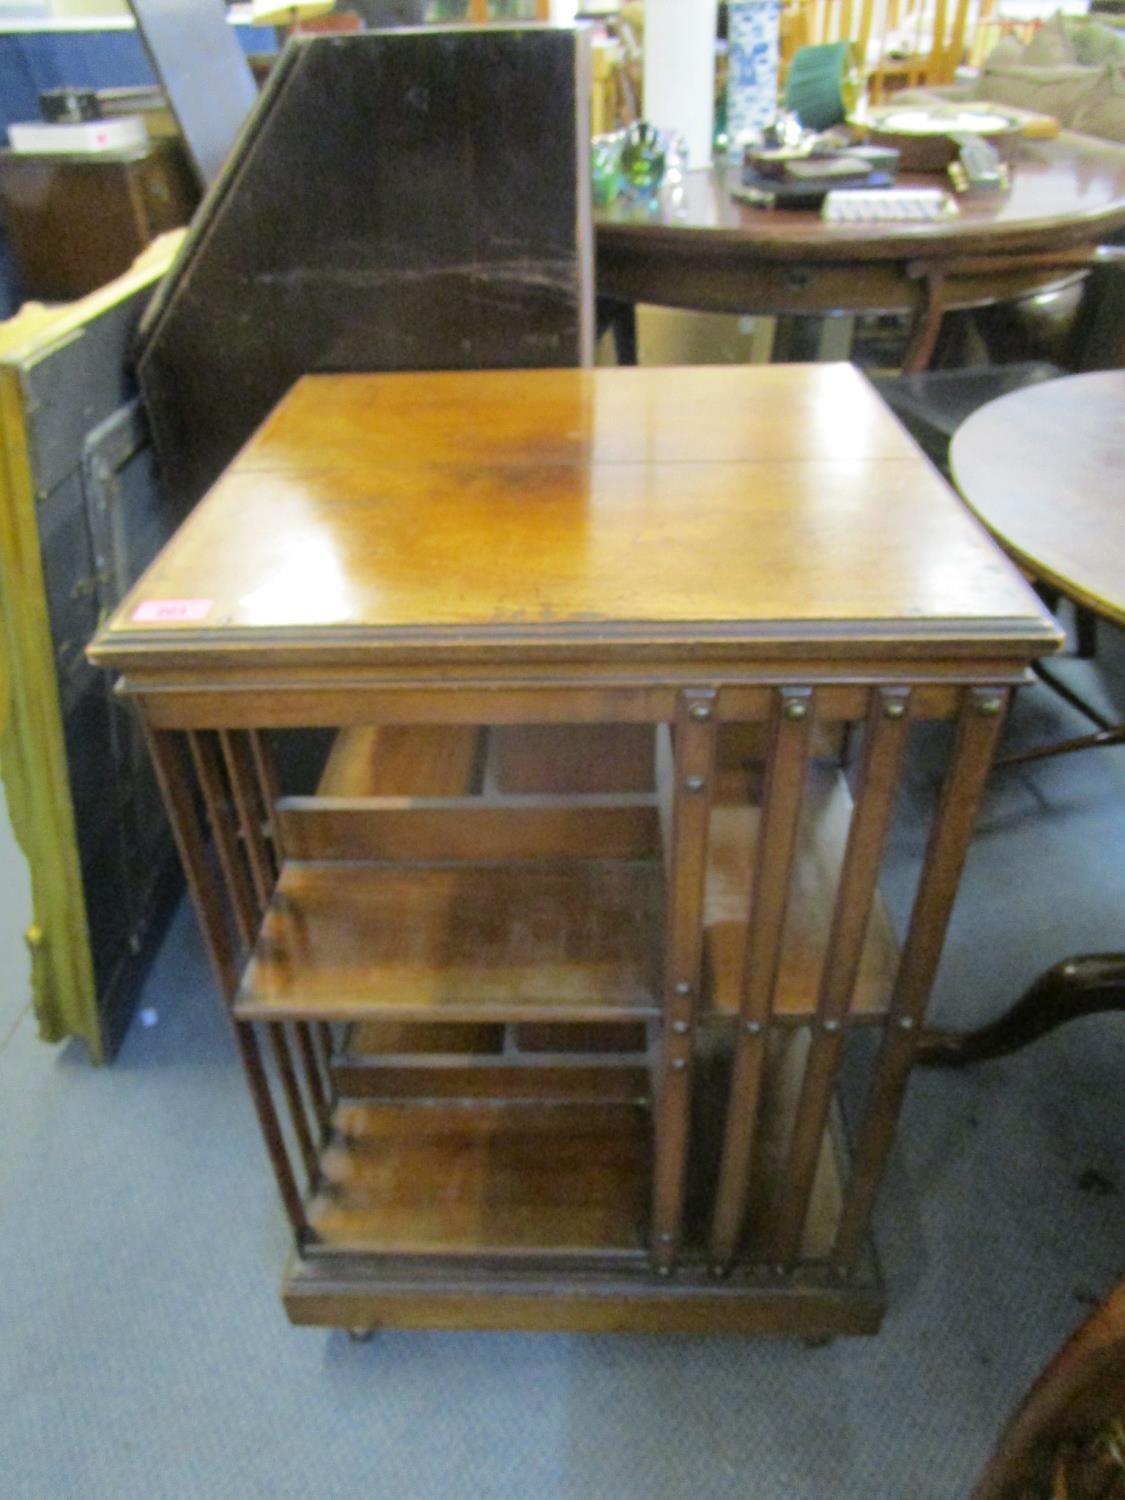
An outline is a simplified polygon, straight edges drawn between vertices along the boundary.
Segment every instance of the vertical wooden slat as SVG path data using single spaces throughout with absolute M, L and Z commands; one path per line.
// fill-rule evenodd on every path
M 225 906 L 207 852 L 205 833 L 197 811 L 184 734 L 152 730 L 145 726 L 150 752 L 211 964 L 226 1005 L 232 1004 L 238 981 L 238 964 L 224 914 Z M 308 1226 L 252 1027 L 231 1022 L 236 1044 L 285 1210 L 299 1245 L 308 1235 Z
M 937 75 L 927 81 L 941 84 L 952 83 L 957 69 L 966 50 L 967 39 L 966 35 L 969 5 L 969 0 L 957 0 L 952 27 L 947 40 L 943 36 L 943 48 Z
M 735 1257 L 745 1220 L 766 1044 L 765 1030 L 771 1016 L 789 895 L 799 816 L 803 797 L 814 704 L 811 691 L 787 687 L 775 695 L 752 890 L 740 1016 L 711 1234 L 711 1257 L 715 1268 L 726 1268 Z
M 273 882 L 262 824 L 262 814 L 257 804 L 256 780 L 245 742 L 230 731 L 220 730 L 218 736 L 236 811 L 239 829 L 257 901 L 259 916 L 263 915 L 270 896 Z
M 799 1255 L 808 1206 L 832 1101 L 835 1079 L 843 1049 L 846 1022 L 856 984 L 904 754 L 908 721 L 909 691 L 883 688 L 872 691 L 854 810 L 851 821 L 819 988 L 816 1023 L 806 1064 L 773 1233 L 772 1261 L 789 1266 Z
M 299 1021 L 294 1025 L 303 1062 L 306 1084 L 322 1137 L 326 1136 L 330 1127 L 329 1107 L 321 1071 L 321 1063 L 317 1055 L 311 1022 Z
M 299 1248 L 309 1237 L 310 1233 L 301 1197 L 294 1176 L 263 1065 L 254 1028 L 251 1024 L 235 1024 L 234 1029 L 241 1060 L 284 1207 Z
M 851 1271 L 858 1260 L 893 1136 L 916 1047 L 919 1024 L 923 1018 L 980 801 L 1008 701 L 1008 690 L 969 689 L 964 695 L 954 748 L 932 827 L 871 1090 L 847 1188 L 833 1260 L 841 1270 Z
M 258 925 L 247 875 L 227 807 L 227 794 L 214 745 L 208 734 L 189 730 L 187 737 L 197 778 L 201 789 L 215 848 L 228 890 L 230 907 L 243 948 L 248 954 Z
M 875 0 L 862 0 L 862 5 L 856 45 L 859 54 L 861 71 L 864 79 L 868 79 L 868 52 L 874 23 L 875 9 Z M 878 100 L 877 80 L 875 84 L 869 84 L 869 92 L 872 103 Z M 886 27 L 879 48 L 879 64 L 886 46 Z
M 924 75 L 924 68 L 921 63 L 923 47 L 923 27 L 927 12 L 927 6 L 920 1 L 916 0 L 914 39 L 910 49 L 907 75 L 907 87 L 915 87 Z
M 932 85 L 941 81 L 946 42 L 947 14 L 947 0 L 936 0 L 932 24 L 933 30 L 929 55 L 923 75 L 926 82 Z
M 854 41 L 854 32 L 853 34 L 855 0 L 843 0 L 840 15 L 840 24 L 838 36 L 838 40 Z
M 275 1022 L 268 1025 L 268 1031 L 283 1092 L 308 1178 L 310 1189 L 315 1185 L 317 1174 L 317 1158 L 308 1121 L 296 1074 L 288 1035 L 283 1023 Z
M 221 729 L 218 738 L 238 820 L 238 827 L 250 872 L 259 920 L 264 914 L 272 893 L 274 878 L 267 841 L 263 830 L 265 814 L 260 804 L 265 780 L 259 776 L 251 749 L 243 736 Z M 294 1024 L 302 1076 L 322 1135 L 328 1132 L 329 1118 L 327 1098 L 314 1043 L 311 1022 L 297 1020 Z M 283 1068 L 283 1086 L 291 1106 L 295 1097 L 299 1105 L 299 1095 L 291 1094 L 290 1083 Z M 301 1111 L 299 1120 L 304 1127 L 304 1136 L 297 1130 L 303 1146 L 308 1131 Z M 292 1072 L 291 1054 L 287 1051 L 288 1072 Z
M 247 734 L 259 788 L 259 794 L 264 813 L 267 836 L 274 853 L 275 871 L 279 870 L 284 858 L 284 851 L 276 808 L 280 793 L 275 765 L 269 747 L 260 731 L 251 729 Z
M 151 729 L 146 723 L 144 729 L 152 761 L 207 952 L 220 992 L 228 1006 L 232 1003 L 238 981 L 238 968 L 225 915 L 225 907 L 207 852 L 205 834 L 198 815 L 185 744 L 185 737 L 177 732 Z
M 695 1026 L 702 951 L 703 895 L 717 733 L 715 693 L 705 689 L 682 691 L 678 700 L 674 763 L 671 868 L 668 876 L 663 1021 L 655 1105 L 652 1228 L 652 1260 L 659 1274 L 669 1274 L 676 1260 L 682 1240 L 685 1184 L 690 1122 Z

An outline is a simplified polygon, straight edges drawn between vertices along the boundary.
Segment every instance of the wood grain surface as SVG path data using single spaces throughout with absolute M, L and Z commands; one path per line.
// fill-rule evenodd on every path
M 636 1259 L 643 1253 L 647 1216 L 648 1137 L 646 1112 L 627 1105 L 550 1107 L 510 1103 L 425 1108 L 349 1104 L 336 1112 L 336 1133 L 322 1157 L 320 1188 L 309 1207 L 310 1223 L 322 1243 L 335 1248 L 419 1254 L 575 1252 L 613 1256 L 631 1252 Z
M 1026 388 L 991 402 L 970 416 L 954 436 L 950 455 L 954 477 L 965 499 L 1004 547 L 1036 576 L 1106 618 L 1125 626 L 1125 370 L 1112 370 L 1071 376 Z
M 558 864 L 400 867 L 351 864 L 290 864 L 284 868 L 235 1009 L 242 1019 L 300 1018 L 344 1021 L 370 1018 L 465 1021 L 623 1019 L 659 1014 L 657 962 L 661 875 L 657 864 L 573 861 Z
M 655 637 L 687 648 L 714 629 L 810 636 L 844 651 L 873 626 L 921 639 L 998 634 L 1048 650 L 1053 633 L 1032 593 L 906 436 L 863 377 L 849 366 L 308 377 L 299 383 L 158 558 L 98 639 L 93 656 L 109 666 L 139 654 L 151 665 L 186 661 L 194 648 L 268 646 L 275 662 L 325 661 L 325 646 L 352 653 L 440 635 L 449 651 L 468 657 L 484 643 L 520 637 L 525 655 L 540 647 Z M 168 624 L 154 604 L 198 600 L 192 618 Z

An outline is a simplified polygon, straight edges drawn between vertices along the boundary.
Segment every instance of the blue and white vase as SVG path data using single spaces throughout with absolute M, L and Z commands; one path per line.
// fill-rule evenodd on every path
M 737 149 L 744 134 L 758 131 L 775 121 L 778 113 L 779 35 L 782 0 L 732 0 L 729 5 L 727 109 L 727 127 L 732 149 Z

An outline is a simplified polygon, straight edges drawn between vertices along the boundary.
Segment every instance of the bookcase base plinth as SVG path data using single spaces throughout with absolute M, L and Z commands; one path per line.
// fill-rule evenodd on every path
M 723 1280 L 687 1266 L 671 1278 L 659 1278 L 647 1269 L 547 1272 L 541 1267 L 470 1268 L 436 1264 L 429 1266 L 356 1257 L 293 1256 L 282 1287 L 283 1305 L 292 1324 L 365 1330 L 392 1329 L 793 1336 L 808 1339 L 878 1333 L 885 1309 L 883 1290 L 875 1269 L 845 1284 L 829 1284 L 821 1278 L 803 1282 L 799 1274 L 774 1285 L 735 1273 Z

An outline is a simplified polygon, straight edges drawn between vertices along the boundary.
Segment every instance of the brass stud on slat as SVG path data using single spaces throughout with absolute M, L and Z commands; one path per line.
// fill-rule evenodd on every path
M 664 1265 L 657 1267 L 658 1276 L 667 1277 L 671 1275 L 671 1267 Z
M 689 714 L 691 718 L 697 721 L 704 722 L 709 720 L 711 716 L 711 708 L 707 703 L 701 702 L 694 702 L 689 709 Z
M 914 1028 L 915 1023 L 913 1018 L 909 1016 L 902 1016 L 897 1019 L 897 1023 L 901 1030 L 910 1030 Z
M 694 775 L 686 778 L 683 784 L 685 790 L 691 793 L 699 793 L 705 788 L 706 784 L 705 777 Z
M 691 995 L 693 987 L 690 981 L 682 980 L 676 983 L 674 987 L 676 995 L 684 996 Z
M 670 1231 L 664 1231 L 659 1236 L 660 1243 L 665 1244 L 669 1244 L 673 1243 L 674 1237 L 673 1233 Z
M 683 1058 L 674 1058 L 670 1065 L 672 1070 L 678 1072 L 685 1070 L 687 1066 L 687 1061 Z
M 745 1021 L 742 1028 L 745 1033 L 752 1035 L 759 1035 L 763 1030 L 763 1023 L 756 1021 Z
M 884 703 L 883 712 L 885 717 L 889 719 L 896 720 L 902 719 L 905 715 L 906 711 L 906 707 L 905 703 L 899 700 L 889 700 Z
M 1000 713 L 1002 705 L 1002 700 L 998 697 L 981 698 L 977 702 L 977 712 L 983 716 L 989 717 L 994 716 Z
M 684 1035 L 688 1033 L 690 1029 L 689 1022 L 682 1020 L 678 1020 L 672 1023 L 672 1031 L 679 1035 Z
M 784 710 L 785 717 L 792 721 L 796 721 L 803 720 L 807 715 L 808 709 L 806 704 L 800 701 L 795 700 L 791 700 L 786 703 Z
M 840 1019 L 830 1018 L 823 1021 L 823 1028 L 825 1032 L 835 1033 L 840 1031 L 841 1025 Z

